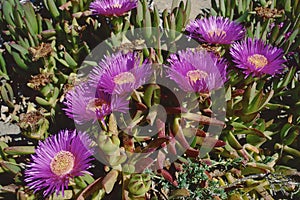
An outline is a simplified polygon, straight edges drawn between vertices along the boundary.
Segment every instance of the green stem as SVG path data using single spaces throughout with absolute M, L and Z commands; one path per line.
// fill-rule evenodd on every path
M 116 34 L 120 33 L 122 31 L 123 27 L 123 21 L 124 21 L 123 17 L 112 17 L 111 22 L 113 30 L 113 33 Z

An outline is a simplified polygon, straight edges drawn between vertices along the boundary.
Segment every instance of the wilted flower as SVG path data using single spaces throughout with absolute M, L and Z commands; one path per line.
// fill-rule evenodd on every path
M 170 68 L 167 72 L 169 77 L 177 83 L 184 91 L 191 92 L 195 92 L 206 93 L 214 89 L 221 87 L 226 79 L 226 70 L 227 66 L 224 60 L 222 59 L 219 60 L 214 54 L 203 51 L 197 51 L 187 50 L 185 51 L 179 51 L 178 55 L 172 54 L 168 60 L 170 64 Z
M 32 160 L 25 172 L 25 181 L 31 190 L 32 189 L 36 192 L 44 190 L 43 195 L 46 196 L 54 192 L 57 194 L 61 191 L 63 195 L 65 190 L 68 186 L 69 182 L 72 178 L 86 174 L 91 174 L 87 171 L 91 166 L 90 160 L 92 160 L 91 156 L 93 152 L 90 148 L 91 141 L 86 133 L 76 133 L 76 131 L 63 130 L 56 135 L 49 137 L 44 142 L 39 142 L 39 146 L 36 148 L 35 153 L 31 158 Z
M 104 117 L 110 114 L 114 111 L 125 112 L 128 106 L 128 102 L 125 98 L 114 95 L 113 96 L 109 94 L 95 89 L 86 83 L 84 83 L 77 86 L 66 94 L 66 102 L 63 103 L 68 107 L 64 108 L 66 115 L 72 119 L 74 119 L 75 123 L 79 124 L 83 124 L 89 121 L 103 120 Z
M 19 126 L 22 130 L 22 133 L 27 135 L 29 137 L 37 139 L 41 139 L 44 138 L 44 135 L 49 127 L 49 122 L 44 115 L 40 111 L 33 109 L 34 110 L 30 111 L 25 114 L 21 114 L 20 117 Z
M 274 75 L 279 72 L 284 68 L 282 64 L 286 61 L 283 58 L 283 50 L 279 48 L 266 44 L 261 40 L 254 39 L 248 38 L 247 40 L 233 44 L 230 50 L 230 53 L 233 57 L 233 61 L 237 64 L 237 67 L 243 69 L 246 75 L 252 74 L 255 76 L 260 76 L 266 74 Z
M 137 7 L 137 0 L 96 0 L 90 4 L 90 8 L 93 13 L 96 14 L 107 16 L 120 16 L 129 11 Z
M 200 41 L 209 43 L 214 44 L 231 44 L 233 41 L 238 40 L 243 38 L 245 34 L 245 30 L 243 26 L 240 24 L 233 21 L 230 21 L 228 18 L 212 16 L 211 17 L 202 19 L 197 19 L 193 21 L 187 26 L 186 30 L 191 36 L 192 37 Z
M 135 53 L 130 52 L 126 54 L 119 52 L 110 56 L 106 56 L 93 71 L 90 76 L 91 82 L 93 85 L 110 94 L 117 94 L 119 95 L 130 94 L 136 89 L 143 85 L 150 78 L 151 74 L 151 67 L 146 60 L 141 65 L 141 58 Z

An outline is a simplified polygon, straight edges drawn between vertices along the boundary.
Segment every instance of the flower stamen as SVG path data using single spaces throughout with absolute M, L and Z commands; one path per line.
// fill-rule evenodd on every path
M 201 70 L 190 70 L 189 72 L 188 70 L 186 77 L 187 75 L 187 77 L 192 83 L 196 83 L 199 80 L 206 78 L 208 75 L 207 73 Z
M 119 85 L 121 85 L 127 83 L 134 83 L 136 81 L 134 75 L 130 72 L 125 72 L 121 73 L 115 76 L 114 78 L 114 82 Z
M 259 54 L 255 54 L 253 55 L 248 57 L 247 60 L 249 63 L 255 66 L 255 68 L 261 68 L 265 67 L 268 63 L 268 62 L 267 58 L 263 55 Z
M 224 36 L 225 37 L 226 36 L 226 32 L 224 30 L 220 29 L 216 28 L 218 29 L 215 29 L 208 31 L 208 34 L 212 37 L 216 35 L 216 36 L 221 37 L 219 36 Z
M 55 174 L 59 176 L 62 176 L 67 174 L 71 172 L 74 166 L 75 158 L 75 157 L 71 152 L 62 150 L 63 151 L 58 152 L 52 160 L 50 164 L 51 171 Z
M 118 3 L 117 3 L 113 5 L 112 4 L 112 8 L 122 8 L 122 5 Z
M 91 99 L 88 103 L 86 107 L 86 110 L 91 110 L 89 111 L 96 112 L 98 110 L 104 110 L 102 109 L 108 107 L 108 105 L 106 101 L 100 98 L 94 98 L 96 99 Z

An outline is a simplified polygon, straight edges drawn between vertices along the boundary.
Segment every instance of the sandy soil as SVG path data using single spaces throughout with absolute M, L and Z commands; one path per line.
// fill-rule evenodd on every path
M 192 8 L 190 18 L 192 19 L 196 17 L 199 13 L 201 8 L 209 8 L 210 6 L 210 0 L 191 0 L 192 4 Z M 166 8 L 170 9 L 172 5 L 172 0 L 154 0 L 154 4 L 158 6 L 158 8 L 162 10 Z M 186 0 L 182 0 L 185 2 L 186 2 Z

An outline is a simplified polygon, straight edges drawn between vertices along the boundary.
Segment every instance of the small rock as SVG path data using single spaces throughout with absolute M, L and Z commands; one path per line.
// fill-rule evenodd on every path
M 9 123 L 5 123 L 0 121 L 0 136 L 9 135 L 15 135 L 20 133 L 21 132 L 19 126 L 18 126 L 14 124 Z

